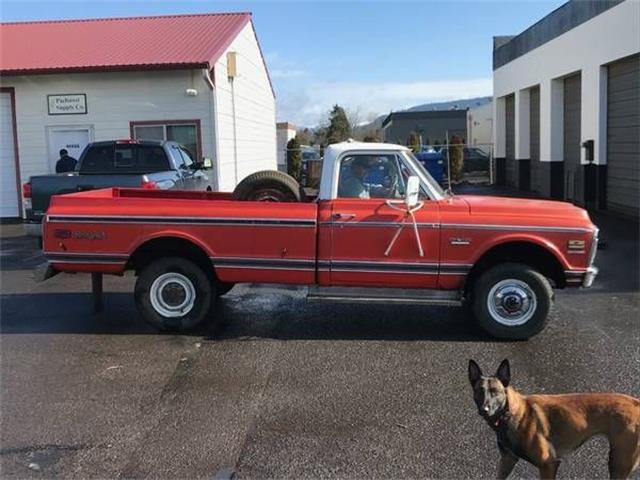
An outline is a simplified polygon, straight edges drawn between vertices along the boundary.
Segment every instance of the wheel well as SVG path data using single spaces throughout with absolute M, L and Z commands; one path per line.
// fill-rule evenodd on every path
M 504 244 L 498 245 L 485 252 L 475 264 L 468 275 L 465 284 L 465 290 L 470 287 L 479 276 L 487 270 L 498 264 L 508 262 L 520 263 L 525 264 L 533 268 L 552 281 L 552 285 L 557 288 L 565 288 L 565 277 L 563 267 L 556 257 L 548 250 L 538 245 L 527 242 L 511 242 Z
M 155 259 L 166 257 L 180 257 L 188 259 L 200 266 L 204 272 L 215 277 L 215 273 L 213 265 L 210 258 L 202 248 L 190 241 L 181 238 L 173 237 L 163 237 L 150 240 L 139 246 L 130 257 L 127 263 L 126 269 L 131 270 L 135 270 L 137 274 Z

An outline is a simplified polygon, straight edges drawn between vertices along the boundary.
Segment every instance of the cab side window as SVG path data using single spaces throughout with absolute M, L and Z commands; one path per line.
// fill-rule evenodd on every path
M 399 170 L 399 160 L 396 155 L 354 155 L 346 157 L 341 161 L 338 186 L 338 198 L 359 198 L 363 199 L 376 198 L 387 198 L 392 199 L 402 197 L 404 190 L 405 180 Z
M 186 166 L 182 155 L 181 155 L 179 147 L 178 147 L 174 145 L 170 147 L 170 153 L 172 158 L 175 165 L 178 169 L 182 169 L 186 168 Z
M 193 166 L 194 162 L 192 158 L 190 153 L 185 149 L 183 148 L 179 148 L 179 152 L 180 152 L 183 158 L 184 163 L 187 168 L 191 168 Z

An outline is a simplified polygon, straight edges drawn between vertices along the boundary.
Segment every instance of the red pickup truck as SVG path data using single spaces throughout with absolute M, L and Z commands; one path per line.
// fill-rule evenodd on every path
M 398 145 L 345 142 L 326 148 L 318 197 L 306 202 L 293 179 L 277 172 L 257 172 L 241 182 L 233 193 L 173 191 L 113 188 L 53 197 L 44 222 L 44 253 L 49 263 L 49 275 L 59 272 L 84 272 L 120 274 L 129 269 L 136 272 L 135 301 L 142 318 L 162 330 L 187 330 L 211 316 L 216 299 L 238 282 L 290 284 L 308 286 L 308 298 L 316 301 L 397 304 L 469 305 L 479 325 L 497 338 L 527 339 L 544 329 L 553 298 L 553 288 L 591 286 L 598 270 L 593 265 L 599 233 L 585 210 L 562 202 L 481 196 L 456 196 L 442 190 L 407 148 Z

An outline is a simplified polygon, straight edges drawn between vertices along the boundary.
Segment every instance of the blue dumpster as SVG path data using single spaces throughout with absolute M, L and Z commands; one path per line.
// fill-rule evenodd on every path
M 442 153 L 431 150 L 429 151 L 424 151 L 416 153 L 415 155 L 429 173 L 439 184 L 443 185 L 445 179 L 444 175 L 445 169 L 445 159 Z

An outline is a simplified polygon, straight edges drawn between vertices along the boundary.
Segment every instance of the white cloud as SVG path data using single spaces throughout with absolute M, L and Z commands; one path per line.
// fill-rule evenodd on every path
M 289 78 L 294 78 L 307 76 L 309 74 L 306 71 L 297 69 L 274 69 L 269 72 L 272 79 Z
M 379 114 L 400 110 L 419 104 L 492 95 L 492 78 L 477 78 L 479 79 L 373 83 L 343 82 L 331 82 L 303 84 L 298 85 L 284 84 L 277 91 L 278 112 L 277 116 L 279 121 L 289 121 L 297 125 L 311 126 L 323 121 L 331 107 L 336 103 L 348 109 L 361 111 L 365 117 L 374 113 Z

